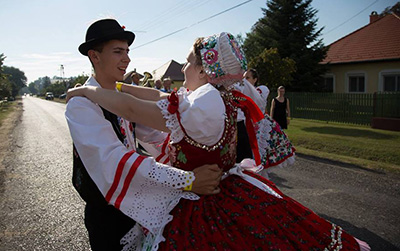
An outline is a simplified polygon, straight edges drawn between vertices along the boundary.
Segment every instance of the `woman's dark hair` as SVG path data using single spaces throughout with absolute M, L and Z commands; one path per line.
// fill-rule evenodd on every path
M 259 76 L 257 71 L 255 70 L 257 69 L 251 68 L 247 70 L 251 73 L 253 79 L 256 79 L 256 81 L 254 85 L 256 86 L 258 84 Z

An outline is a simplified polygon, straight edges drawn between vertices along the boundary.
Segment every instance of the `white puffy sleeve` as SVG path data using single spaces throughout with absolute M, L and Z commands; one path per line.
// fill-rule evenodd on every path
M 265 111 L 266 106 L 266 102 L 265 100 L 261 95 L 259 91 L 249 82 L 245 79 L 244 78 L 242 83 L 237 83 L 233 85 L 233 88 L 238 91 L 249 97 L 255 102 L 262 112 L 263 114 Z M 244 115 L 242 118 L 239 114 L 238 117 L 238 121 L 244 120 Z
M 172 142 L 179 142 L 184 136 L 186 132 L 189 137 L 202 144 L 209 145 L 213 145 L 219 141 L 223 134 L 225 123 L 225 106 L 219 91 L 210 84 L 207 84 L 200 87 L 193 92 L 189 92 L 183 88 L 178 91 L 179 105 L 178 112 L 171 113 L 168 108 L 170 101 L 166 100 L 162 100 L 157 103 L 160 108 L 166 121 L 166 125 L 171 131 L 171 138 Z

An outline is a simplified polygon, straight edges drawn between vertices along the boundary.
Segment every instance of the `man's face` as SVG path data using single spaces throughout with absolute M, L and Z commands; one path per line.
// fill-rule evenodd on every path
M 156 80 L 155 83 L 155 87 L 159 89 L 160 89 L 162 85 L 161 80 Z
M 171 85 L 171 81 L 169 80 L 165 80 L 163 83 L 164 88 L 166 89 L 170 89 Z
M 255 77 L 254 79 L 250 71 L 246 71 L 243 76 L 243 78 L 247 80 L 248 82 L 254 86 L 256 82 L 257 79 Z
M 129 54 L 129 47 L 126 41 L 115 40 L 111 40 L 104 44 L 102 52 L 96 52 L 98 58 L 95 62 L 96 71 L 96 75 L 100 75 L 108 81 L 112 81 L 113 82 L 118 81 L 122 81 L 127 68 L 130 62 Z
M 139 85 L 140 77 L 139 79 L 139 74 L 135 73 L 133 74 L 132 75 L 132 82 L 138 85 Z

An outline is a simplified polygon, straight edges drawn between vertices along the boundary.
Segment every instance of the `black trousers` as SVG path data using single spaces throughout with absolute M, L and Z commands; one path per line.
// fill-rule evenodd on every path
M 93 251 L 115 251 L 123 249 L 120 243 L 121 238 L 134 226 L 135 222 L 130 218 L 125 215 L 120 211 L 110 205 L 98 205 L 87 203 L 85 209 L 85 225 L 87 229 L 89 236 L 90 246 Z
M 237 122 L 238 133 L 237 152 L 236 163 L 240 163 L 243 159 L 248 158 L 253 158 L 253 153 L 252 155 L 251 147 L 249 141 L 249 139 L 244 121 L 239 121 L 241 122 Z

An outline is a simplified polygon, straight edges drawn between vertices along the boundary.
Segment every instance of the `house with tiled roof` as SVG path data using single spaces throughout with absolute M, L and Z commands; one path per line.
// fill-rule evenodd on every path
M 368 93 L 392 91 L 400 92 L 400 17 L 393 13 L 380 17 L 376 12 L 372 12 L 370 16 L 370 20 L 369 24 L 353 32 L 329 45 L 329 49 L 326 57 L 320 64 L 326 64 L 329 70 L 324 77 L 324 85 L 328 87 L 332 92 L 339 93 Z
M 170 78 L 171 79 L 173 84 L 172 84 L 171 88 L 179 88 L 183 83 L 184 79 L 184 75 L 181 70 L 184 64 L 180 64 L 174 60 L 171 60 L 169 61 L 152 72 L 152 83 L 154 83 L 154 81 L 158 79 L 162 80 L 166 78 Z

